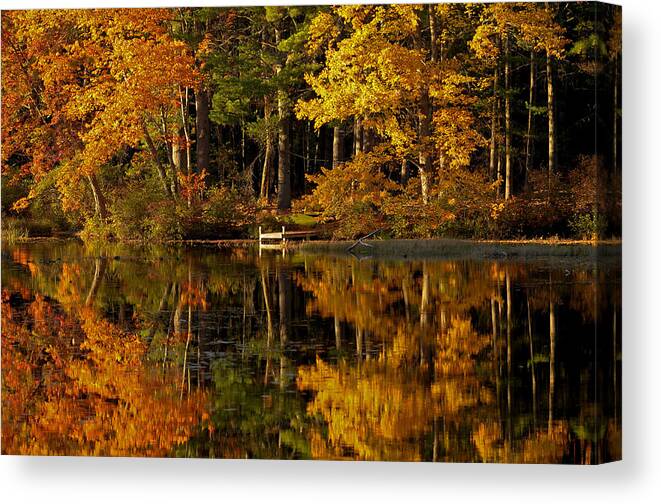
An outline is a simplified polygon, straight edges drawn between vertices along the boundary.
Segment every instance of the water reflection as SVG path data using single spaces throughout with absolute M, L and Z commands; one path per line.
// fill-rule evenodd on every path
M 620 267 L 618 260 L 545 262 L 507 262 L 492 260 L 363 261 L 349 257 L 261 254 L 249 249 L 141 249 L 121 247 L 94 250 L 70 241 L 19 245 L 2 250 L 2 453 L 343 459 L 376 460 L 595 463 L 621 458 Z

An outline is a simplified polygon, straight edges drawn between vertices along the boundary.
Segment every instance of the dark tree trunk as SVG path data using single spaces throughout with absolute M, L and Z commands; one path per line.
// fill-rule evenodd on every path
M 203 87 L 199 87 L 195 93 L 196 121 L 196 155 L 198 174 L 205 170 L 209 173 L 210 149 L 210 133 L 209 110 L 209 91 Z
M 509 39 L 509 34 L 506 32 L 504 43 L 505 52 L 504 59 L 505 110 L 505 199 L 507 200 L 511 197 L 512 187 L 511 152 L 511 115 L 510 82 L 510 62 Z
M 354 123 L 354 156 L 359 153 L 363 152 L 363 133 L 362 120 L 359 118 L 355 118 Z
M 618 123 L 619 88 L 619 55 L 616 53 L 614 64 L 614 74 L 613 97 L 613 158 L 612 169 L 613 173 L 617 174 L 618 172 Z
M 290 278 L 287 272 L 281 268 L 278 270 L 279 308 L 279 334 L 281 351 L 280 370 L 280 387 L 285 389 L 286 383 L 286 377 L 285 372 L 287 363 L 285 349 L 288 340 L 289 332 L 291 301 L 291 285 Z
M 368 153 L 372 151 L 375 145 L 376 141 L 376 136 L 372 128 L 363 128 L 363 152 Z
M 497 129 L 498 125 L 498 81 L 499 73 L 498 64 L 497 62 L 494 70 L 493 83 L 493 98 L 491 116 L 491 132 L 490 145 L 489 168 L 489 176 L 491 180 L 497 180 L 498 175 L 496 170 L 497 156 L 497 137 L 498 133 Z
M 284 99 L 278 98 L 279 119 L 278 136 L 278 210 L 288 210 L 291 206 L 291 181 L 289 151 L 289 119 L 286 114 L 283 103 Z
M 430 140 L 432 112 L 428 83 L 422 83 L 420 90 L 420 97 L 418 107 L 418 130 L 419 166 L 418 166 L 421 185 L 421 192 L 423 204 L 427 205 L 429 198 L 429 178 L 432 168 L 432 161 L 429 144 Z M 420 18 L 416 35 L 415 44 L 418 49 L 424 50 L 425 43 L 422 37 L 422 25 L 425 21 Z
M 272 169 L 274 149 L 273 140 L 273 135 L 268 125 L 271 114 L 271 102 L 270 97 L 265 96 L 264 101 L 264 117 L 267 124 L 264 161 L 260 189 L 260 198 L 264 200 L 268 200 Z
M 408 163 L 406 159 L 401 160 L 400 177 L 400 183 L 404 186 L 407 184 L 408 180 Z

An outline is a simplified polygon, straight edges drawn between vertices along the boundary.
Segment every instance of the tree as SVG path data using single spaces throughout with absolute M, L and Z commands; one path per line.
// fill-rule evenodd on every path
M 435 144 L 454 167 L 465 166 L 475 145 L 475 138 L 465 100 L 464 87 L 471 79 L 458 73 L 458 65 L 450 58 L 436 62 L 436 48 L 432 59 L 431 41 L 422 34 L 429 30 L 431 10 L 419 6 L 395 5 L 391 6 L 350 6 L 334 8 L 331 15 L 324 13 L 311 28 L 313 41 L 320 38 L 329 25 L 337 23 L 341 26 L 333 32 L 338 39 L 328 45 L 325 55 L 325 67 L 316 75 L 308 75 L 307 79 L 317 96 L 298 103 L 298 116 L 313 119 L 317 128 L 334 121 L 354 121 L 355 152 L 360 152 L 373 136 L 381 145 L 388 145 L 392 154 L 417 165 L 423 203 L 428 201 L 432 162 L 431 148 Z
M 276 191 L 278 211 L 326 201 L 334 207 L 322 209 L 328 219 L 343 220 L 335 236 L 351 237 L 366 225 L 361 213 L 400 236 L 437 236 L 498 237 L 548 234 L 594 236 L 619 230 L 620 57 L 618 9 L 590 4 L 514 4 L 367 5 L 323 7 L 205 8 L 7 12 L 3 17 L 3 189 L 4 212 L 59 216 L 58 221 L 86 236 L 161 238 L 210 238 L 228 232 L 217 224 L 230 214 L 243 224 L 261 219 Z M 591 209 L 592 218 L 576 206 L 571 186 L 588 152 L 599 150 L 595 166 L 614 166 L 598 188 L 611 199 Z M 330 169 L 343 170 L 331 178 L 348 185 L 335 191 L 352 197 L 344 208 L 319 190 Z M 363 170 L 366 179 L 388 181 L 381 191 L 359 188 Z M 545 133 L 535 127 L 536 116 L 546 115 Z M 601 229 L 591 233 L 574 231 L 580 223 Z M 232 231 L 247 236 L 248 226 Z M 609 138 L 607 152 L 600 147 L 604 138 Z
M 480 22 L 470 43 L 479 58 L 486 60 L 495 66 L 493 83 L 494 97 L 498 91 L 498 66 L 502 59 L 504 67 L 504 77 L 505 165 L 505 200 L 509 199 L 513 192 L 511 105 L 512 98 L 511 77 L 512 42 L 529 52 L 530 70 L 531 75 L 529 79 L 528 130 L 526 137 L 526 175 L 529 161 L 530 145 L 530 133 L 532 126 L 532 100 L 534 84 L 534 54 L 543 50 L 547 61 L 548 140 L 549 152 L 548 179 L 550 184 L 556 158 L 556 123 L 554 109 L 554 94 L 552 62 L 554 58 L 562 58 L 567 41 L 564 35 L 564 29 L 554 20 L 552 11 L 542 6 L 531 3 L 513 3 L 509 4 L 492 4 L 484 8 L 481 14 Z M 490 163 L 490 172 L 494 169 L 497 139 L 496 127 L 499 118 L 492 116 Z M 492 114 L 500 114 L 497 107 L 492 107 Z
M 172 12 L 164 9 L 138 10 L 111 10 L 67 11 L 63 14 L 50 11 L 17 11 L 6 16 L 13 48 L 7 59 L 18 58 L 30 76 L 29 85 L 38 91 L 40 108 L 28 107 L 28 114 L 40 117 L 44 128 L 54 134 L 64 125 L 67 132 L 63 138 L 72 143 L 47 165 L 32 166 L 34 176 L 56 167 L 60 169 L 58 183 L 65 199 L 75 206 L 74 195 L 66 193 L 70 183 L 84 176 L 93 190 L 97 215 L 105 218 L 105 197 L 96 178 L 101 167 L 125 147 L 138 147 L 145 140 L 155 164 L 166 195 L 173 196 L 166 172 L 150 130 L 158 121 L 160 114 L 171 115 L 178 105 L 176 92 L 177 86 L 192 86 L 197 79 L 190 56 L 182 44 L 173 40 L 168 33 L 167 24 L 172 18 Z M 28 159 L 33 159 L 50 144 L 44 138 L 22 146 Z M 21 115 L 10 128 L 21 129 L 29 125 Z M 18 98 L 10 100 L 20 109 L 25 110 L 25 101 Z

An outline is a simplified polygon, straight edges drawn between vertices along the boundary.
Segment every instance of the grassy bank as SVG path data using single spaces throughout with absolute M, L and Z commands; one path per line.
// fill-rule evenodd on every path
M 578 259 L 591 261 L 598 258 L 602 260 L 621 260 L 621 241 L 602 241 L 598 242 L 582 241 L 532 240 L 485 241 L 477 240 L 438 239 L 422 240 L 392 239 L 390 240 L 367 240 L 368 247 L 359 244 L 349 253 L 348 248 L 356 242 L 348 241 L 311 241 L 291 245 L 301 252 L 315 254 L 345 255 L 351 253 L 359 257 L 391 258 L 395 259 L 432 258 L 457 259 L 461 258 L 474 259 Z

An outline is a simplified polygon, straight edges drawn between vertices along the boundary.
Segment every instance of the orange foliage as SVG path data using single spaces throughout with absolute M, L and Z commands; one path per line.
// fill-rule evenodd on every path
M 99 317 L 92 308 L 81 308 L 78 319 L 53 315 L 54 307 L 39 296 L 28 306 L 35 325 L 31 331 L 2 307 L 3 409 L 3 453 L 53 455 L 168 456 L 177 445 L 185 443 L 203 419 L 207 418 L 204 391 L 194 391 L 181 399 L 176 370 L 169 368 L 164 373 L 144 363 L 146 347 L 136 335 L 126 333 Z

